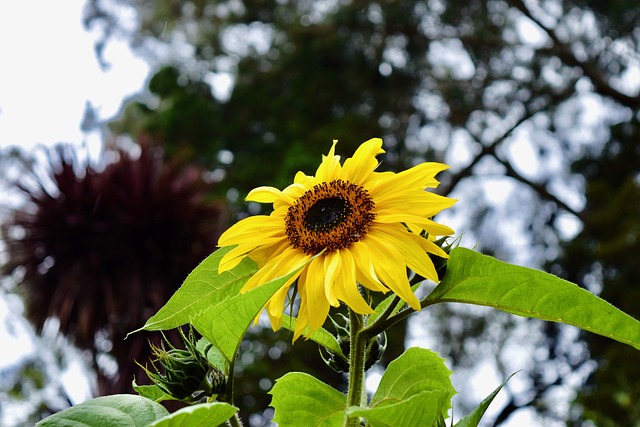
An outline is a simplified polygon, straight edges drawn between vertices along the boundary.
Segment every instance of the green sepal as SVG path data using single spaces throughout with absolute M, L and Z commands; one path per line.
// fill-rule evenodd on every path
M 149 399 L 155 402 L 159 402 L 171 400 L 180 400 L 164 392 L 161 388 L 156 385 L 137 385 L 135 378 L 132 382 L 132 386 L 133 390 L 141 396 Z

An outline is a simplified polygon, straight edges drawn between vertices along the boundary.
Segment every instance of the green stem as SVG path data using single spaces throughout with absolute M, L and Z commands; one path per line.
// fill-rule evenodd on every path
M 232 427 L 243 427 L 243 425 L 241 421 L 237 412 L 236 412 L 233 417 L 232 417 L 228 420 L 228 424 Z
M 229 405 L 234 405 L 234 384 L 235 362 L 235 357 L 230 362 L 228 368 L 228 377 L 226 387 L 226 391 L 224 399 L 225 402 L 231 404 Z M 229 426 L 234 427 L 243 427 L 243 423 L 239 417 L 238 411 L 227 422 Z
M 391 317 L 378 319 L 375 323 L 367 326 L 362 332 L 363 337 L 366 339 L 370 339 L 388 329 L 395 324 L 406 318 L 410 315 L 417 312 L 410 308 L 405 308 Z M 427 307 L 442 302 L 439 300 L 429 300 L 426 297 L 421 303 L 421 310 Z
M 367 341 L 362 334 L 364 327 L 364 316 L 349 309 L 350 325 L 350 342 L 349 369 L 349 376 L 347 400 L 347 407 L 357 406 L 363 407 L 363 398 L 367 395 L 363 394 L 364 388 L 365 347 Z M 350 415 L 347 419 L 346 426 L 351 427 L 357 427 L 360 423 L 359 417 Z

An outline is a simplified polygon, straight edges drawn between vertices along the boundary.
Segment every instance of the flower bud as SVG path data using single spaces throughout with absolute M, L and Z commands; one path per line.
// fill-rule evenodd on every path
M 216 367 L 211 365 L 205 356 L 197 350 L 193 330 L 189 330 L 189 335 L 185 336 L 181 329 L 178 329 L 186 348 L 180 349 L 173 347 L 165 337 L 159 348 L 151 344 L 152 353 L 155 359 L 151 362 L 155 372 L 150 371 L 144 368 L 151 381 L 167 394 L 179 400 L 192 403 L 206 396 L 207 397 L 224 392 L 226 381 L 224 373 Z M 171 348 L 166 350 L 165 344 Z

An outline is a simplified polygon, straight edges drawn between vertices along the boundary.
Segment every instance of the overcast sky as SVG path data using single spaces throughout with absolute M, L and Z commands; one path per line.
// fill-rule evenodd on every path
M 77 145 L 87 144 L 91 152 L 98 153 L 102 143 L 98 134 L 83 135 L 80 127 L 87 103 L 91 104 L 101 121 L 112 119 L 118 112 L 124 98 L 138 92 L 143 88 L 149 69 L 143 60 L 134 56 L 129 49 L 126 40 L 112 39 L 104 53 L 104 58 L 112 66 L 107 70 L 102 70 L 94 52 L 94 45 L 99 36 L 98 31 L 88 32 L 82 26 L 82 16 L 85 0 L 20 0 L 16 1 L 0 1 L 0 150 L 12 145 L 30 149 L 39 144 L 50 145 L 61 142 Z M 21 315 L 22 305 L 14 295 L 8 297 L 3 291 L 0 295 L 0 364 L 0 372 L 35 351 L 32 329 Z M 76 402 L 90 397 L 90 390 L 78 354 L 69 359 L 65 371 L 52 373 Z M 0 425 L 19 425 L 22 417 L 29 411 L 28 406 L 15 404 L 3 407 Z
M 100 119 L 108 119 L 116 115 L 125 96 L 138 92 L 143 86 L 149 67 L 129 51 L 126 40 L 113 39 L 105 50 L 105 58 L 112 66 L 107 70 L 101 70 L 94 52 L 94 44 L 98 37 L 97 32 L 89 33 L 82 26 L 82 16 L 85 0 L 19 0 L 21 1 L 0 1 L 0 148 L 12 145 L 31 147 L 37 144 L 50 145 L 59 142 L 82 144 L 84 139 L 80 127 L 87 101 L 91 103 L 98 113 Z

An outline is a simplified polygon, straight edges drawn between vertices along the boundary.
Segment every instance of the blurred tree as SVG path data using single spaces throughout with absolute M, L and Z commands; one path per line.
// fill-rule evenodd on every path
M 285 186 L 298 168 L 310 173 L 331 138 L 341 139 L 340 151 L 350 154 L 356 144 L 372 136 L 383 136 L 387 153 L 381 168 L 398 169 L 426 159 L 444 161 L 453 167 L 438 191 L 462 199 L 447 218 L 478 248 L 507 260 L 539 266 L 558 257 L 561 241 L 571 239 L 589 213 L 583 212 L 585 172 L 570 165 L 586 156 L 597 164 L 613 128 L 638 117 L 640 81 L 637 77 L 640 68 L 639 5 L 633 0 L 595 1 L 452 0 L 352 1 L 141 1 L 131 2 L 140 14 L 140 24 L 134 43 L 151 58 L 164 48 L 174 58 L 151 79 L 147 99 L 130 103 L 122 120 L 112 126 L 116 133 L 147 138 L 172 153 L 191 159 L 210 169 L 219 189 L 233 201 L 257 185 Z M 513 379 L 525 387 L 506 387 L 507 402 L 494 417 L 498 425 L 523 408 L 535 407 L 540 415 L 555 419 L 581 418 L 558 403 L 558 393 L 581 382 L 589 365 L 586 350 L 566 328 L 504 316 L 494 312 L 460 311 L 456 306 L 438 309 L 455 315 L 456 323 L 443 316 L 418 317 L 414 331 L 426 328 L 440 351 L 469 372 L 488 354 L 495 370 L 504 377 L 526 366 L 526 372 Z M 87 10 L 87 24 L 108 23 L 118 27 L 106 0 L 93 0 Z M 513 345 L 524 329 L 529 340 L 520 354 Z M 616 135 L 633 146 L 633 132 Z M 403 333 L 399 342 L 391 343 L 389 348 L 401 352 Z M 612 193 L 627 191 L 624 186 L 611 186 Z M 456 407 L 465 410 L 466 401 Z
M 21 166 L 14 170 L 13 188 L 22 192 L 24 204 L 12 208 L 0 229 L 5 246 L 5 258 L 0 272 L 5 277 L 13 276 L 25 298 L 27 316 L 40 330 L 48 318 L 55 317 L 60 321 L 60 329 L 78 347 L 91 350 L 98 373 L 99 393 L 130 392 L 134 372 L 143 372 L 135 368 L 134 359 L 143 363 L 149 359 L 148 334 L 136 334 L 124 341 L 126 334 L 138 328 L 165 303 L 191 270 L 213 250 L 214 243 L 223 229 L 226 217 L 224 205 L 210 197 L 212 185 L 206 182 L 199 168 L 165 160 L 160 149 L 137 144 L 129 150 L 120 149 L 104 152 L 107 163 L 95 166 L 81 160 L 73 148 L 61 145 L 44 151 L 45 162 L 36 154 L 17 157 Z
M 583 228 L 577 237 L 566 244 L 563 255 L 553 267 L 571 280 L 584 284 L 605 299 L 636 318 L 640 318 L 640 290 L 636 285 L 640 280 L 640 267 L 637 262 L 640 252 L 640 147 L 637 142 L 640 137 L 640 124 L 636 117 L 629 122 L 622 123 L 612 128 L 612 134 L 603 151 L 596 156 L 588 156 L 575 164 L 576 171 L 587 178 L 587 203 L 583 216 Z M 589 343 L 591 356 L 600 362 L 597 370 L 593 372 L 577 402 L 585 407 L 584 415 L 595 422 L 597 426 L 611 427 L 623 425 L 634 426 L 640 424 L 640 369 L 637 352 L 627 346 L 592 335 L 585 335 L 584 339 Z

